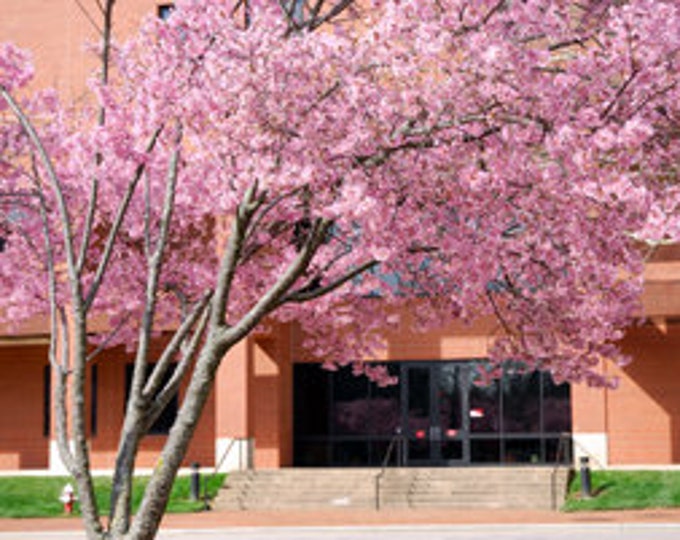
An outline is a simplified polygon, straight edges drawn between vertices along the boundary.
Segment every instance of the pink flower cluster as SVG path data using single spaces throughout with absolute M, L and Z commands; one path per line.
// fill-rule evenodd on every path
M 119 49 L 110 86 L 94 88 L 107 121 L 99 126 L 97 108 L 35 110 L 39 131 L 62 184 L 73 232 L 84 228 L 95 178 L 98 204 L 90 237 L 76 235 L 72 242 L 88 256 L 80 277 L 85 290 L 92 285 L 108 231 L 131 180 L 142 170 L 94 308 L 119 330 L 118 342 L 134 340 L 134 321 L 144 305 L 146 267 L 159 237 L 170 171 L 177 166 L 174 208 L 158 295 L 157 330 L 173 326 L 182 298 L 193 299 L 216 284 L 218 262 L 246 196 L 256 185 L 260 199 L 245 235 L 224 319 L 234 325 L 257 304 L 298 257 L 316 222 L 333 223 L 301 274 L 269 316 L 303 325 L 309 351 L 330 363 L 365 357 L 381 347 L 386 320 L 401 310 L 410 314 L 396 324 L 423 331 L 459 319 L 495 316 L 500 324 L 493 359 L 522 359 L 561 378 L 603 384 L 596 367 L 602 357 L 626 361 L 615 343 L 640 310 L 642 259 L 634 239 L 678 239 L 677 163 L 678 159 L 680 9 L 674 0 L 583 3 L 561 0 L 499 3 L 495 0 L 385 0 L 315 32 L 290 30 L 276 3 L 262 2 L 246 29 L 221 0 L 181 0 L 169 21 L 148 20 L 136 38 Z M 31 194 L 45 181 L 45 166 L 29 167 L 34 150 L 6 152 L 16 125 L 7 115 L 0 124 L 0 160 L 23 173 L 0 181 L 17 196 L 2 200 L 2 226 L 9 235 L 8 252 L 0 255 L 3 317 L 28 317 L 45 310 L 45 245 L 40 239 L 43 225 Z M 25 83 L 31 73 L 24 54 L 9 46 L 0 47 L 0 84 L 10 92 Z M 47 217 L 56 258 L 64 257 L 64 223 L 56 212 Z M 356 368 L 380 382 L 387 376 L 380 369 L 363 364 Z M 48 209 L 56 208 L 54 194 L 47 190 Z M 301 301 L 326 287 L 327 294 Z

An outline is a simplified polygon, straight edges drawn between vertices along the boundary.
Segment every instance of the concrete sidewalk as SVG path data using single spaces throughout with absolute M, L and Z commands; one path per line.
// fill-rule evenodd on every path
M 680 523 L 680 508 L 674 509 L 656 509 L 628 511 L 612 511 L 565 513 L 548 511 L 504 510 L 460 510 L 454 511 L 446 509 L 363 510 L 343 509 L 292 511 L 213 511 L 191 514 L 172 514 L 165 517 L 162 529 L 215 529 L 233 527 L 261 527 L 314 526 L 343 527 L 369 525 L 448 525 L 533 524 L 658 523 Z M 80 518 L 52 518 L 48 519 L 0 519 L 0 532 L 61 531 L 82 530 Z

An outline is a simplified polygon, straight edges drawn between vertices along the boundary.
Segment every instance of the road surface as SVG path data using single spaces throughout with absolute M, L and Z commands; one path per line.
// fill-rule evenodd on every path
M 651 540 L 680 540 L 680 523 L 617 523 L 613 524 L 485 525 L 417 525 L 383 526 L 321 527 L 247 527 L 211 529 L 171 529 L 162 531 L 157 540 L 489 540 Z M 0 533 L 0 540 L 85 540 L 85 535 L 79 532 L 10 532 Z

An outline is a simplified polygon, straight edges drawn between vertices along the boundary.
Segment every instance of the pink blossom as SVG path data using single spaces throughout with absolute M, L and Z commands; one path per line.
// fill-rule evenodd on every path
M 137 333 L 131 322 L 144 310 L 147 270 L 161 233 L 173 164 L 178 167 L 160 281 L 154 330 L 172 329 L 181 318 L 181 297 L 194 301 L 214 286 L 229 239 L 243 233 L 223 320 L 237 325 L 281 282 L 286 287 L 265 317 L 301 326 L 307 354 L 323 361 L 326 367 L 375 356 L 384 344 L 384 321 L 398 330 L 429 331 L 456 318 L 501 317 L 503 327 L 489 353 L 494 362 L 515 358 L 551 371 L 555 378 L 607 385 L 594 366 L 601 357 L 626 358 L 614 344 L 640 311 L 642 256 L 632 239 L 660 241 L 680 238 L 680 195 L 676 189 L 678 155 L 677 121 L 680 86 L 677 82 L 678 4 L 670 0 L 635 0 L 612 4 L 596 17 L 565 15 L 565 2 L 511 2 L 498 11 L 497 0 L 387 0 L 354 12 L 361 25 L 332 24 L 322 31 L 289 33 L 277 3 L 261 2 L 250 27 L 245 30 L 220 0 L 179 0 L 176 14 L 164 23 L 149 18 L 137 36 L 118 50 L 110 85 L 91 84 L 92 99 L 64 105 L 45 94 L 17 97 L 36 127 L 63 190 L 76 252 L 87 255 L 78 282 L 84 292 L 92 287 L 109 230 L 133 178 L 139 177 L 103 281 L 89 312 L 92 320 L 105 319 L 120 331 L 110 343 L 134 345 Z M 47 311 L 43 243 L 43 225 L 35 204 L 20 205 L 2 200 L 2 225 L 12 256 L 0 256 L 3 319 L 24 320 Z M 36 149 L 1 100 L 0 163 L 2 190 L 32 202 L 34 172 L 48 178 L 45 162 L 29 168 Z M 26 53 L 4 44 L 0 48 L 0 85 L 13 94 L 32 74 Z M 44 190 L 55 266 L 62 272 L 69 260 L 55 191 Z M 95 177 L 98 203 L 88 244 L 81 247 Z M 383 384 L 391 378 L 382 368 L 366 362 L 355 369 Z M 62 305 L 73 295 L 61 273 L 55 294 Z M 305 266 L 292 279 L 282 279 L 298 264 Z M 98 124 L 98 106 L 107 111 L 105 124 Z M 393 315 L 407 309 L 409 318 Z

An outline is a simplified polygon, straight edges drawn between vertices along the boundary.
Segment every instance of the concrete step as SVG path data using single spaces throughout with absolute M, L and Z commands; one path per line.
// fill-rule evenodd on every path
M 376 485 L 379 481 L 380 507 L 411 508 L 441 507 L 460 508 L 523 508 L 548 509 L 561 506 L 564 502 L 569 474 L 567 470 L 536 467 L 471 467 L 467 468 L 391 468 L 383 471 L 372 468 L 348 469 L 288 469 L 238 472 L 230 474 L 227 482 L 214 503 L 217 508 L 240 509 L 358 507 L 376 507 Z

